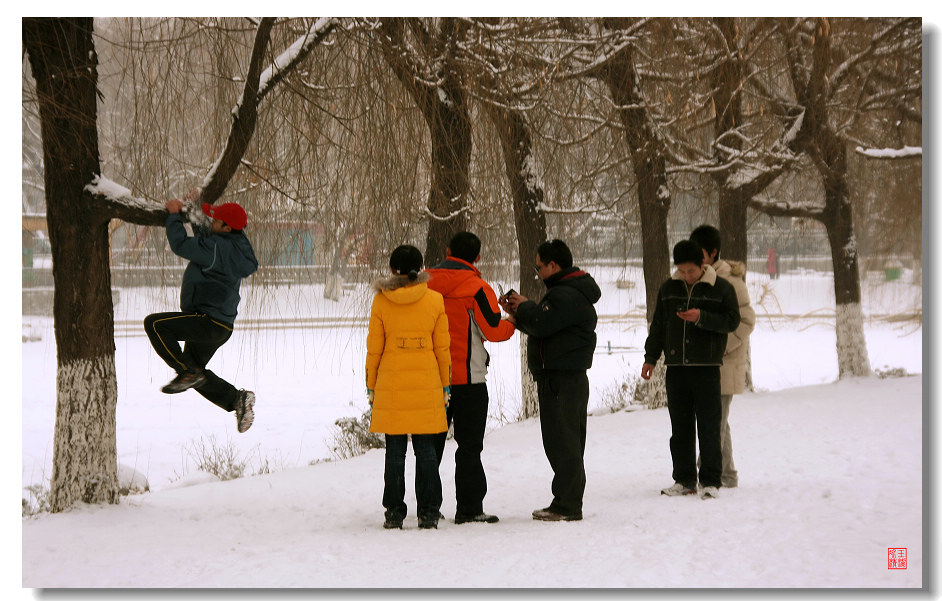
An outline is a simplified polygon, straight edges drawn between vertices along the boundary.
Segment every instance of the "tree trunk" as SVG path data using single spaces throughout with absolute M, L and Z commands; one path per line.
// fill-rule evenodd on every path
M 827 117 L 828 86 L 826 72 L 831 56 L 831 33 L 829 19 L 821 18 L 817 22 L 813 44 L 813 66 L 803 100 L 807 106 L 806 118 L 811 134 L 806 140 L 809 145 L 809 151 L 822 178 L 825 198 L 825 208 L 819 218 L 826 228 L 832 256 L 836 309 L 836 325 L 839 377 L 852 376 L 868 376 L 871 372 L 863 327 L 858 261 L 852 209 L 847 182 L 847 168 L 846 149 L 843 139 L 829 125 Z
M 637 77 L 632 60 L 629 47 L 622 51 L 597 71 L 597 76 L 608 86 L 625 130 L 625 136 L 636 180 L 642 238 L 643 270 L 646 294 L 647 320 L 652 320 L 658 289 L 670 274 L 670 252 L 667 231 L 667 217 L 671 202 L 670 192 L 667 183 L 666 162 L 658 141 L 648 122 L 644 100 L 637 87 Z
M 416 57 L 411 56 L 404 42 L 403 19 L 383 19 L 379 34 L 383 54 L 396 76 L 409 92 L 426 121 L 430 132 L 432 181 L 427 204 L 430 220 L 426 242 L 425 261 L 427 265 L 434 265 L 444 259 L 446 246 L 454 234 L 468 228 L 467 199 L 472 142 L 471 122 L 466 91 L 461 84 L 461 77 L 445 46 L 454 45 L 460 29 L 452 20 L 444 19 L 441 40 L 423 40 L 429 44 L 437 43 L 435 61 L 440 71 L 427 78 L 420 73 Z M 433 85 L 425 80 L 435 80 Z
M 642 239 L 643 269 L 646 297 L 646 321 L 650 324 L 655 309 L 658 291 L 661 285 L 670 275 L 670 253 L 667 229 L 667 219 L 671 201 L 670 191 L 667 184 L 666 161 L 658 141 L 649 124 L 644 101 L 637 86 L 637 77 L 631 55 L 631 50 L 628 46 L 597 71 L 597 76 L 608 86 L 625 131 L 625 137 L 636 181 Z M 665 370 L 657 369 L 649 381 L 640 381 L 634 393 L 636 398 L 658 398 L 665 386 L 664 381 Z M 658 366 L 663 364 L 663 359 L 659 359 Z
M 723 147 L 741 149 L 741 139 L 736 136 L 726 136 L 742 124 L 742 91 L 744 86 L 743 77 L 742 53 L 739 47 L 739 31 L 736 18 L 725 17 L 712 19 L 723 38 L 723 45 L 720 52 L 722 58 L 713 73 L 714 139 L 723 141 Z M 718 228 L 722 234 L 722 257 L 747 263 L 747 197 L 741 189 L 729 187 L 729 172 L 721 171 L 713 175 L 719 191 L 719 221 Z M 726 158 L 717 147 L 714 151 L 715 160 L 719 164 L 726 163 Z
M 54 326 L 57 348 L 57 406 L 50 499 L 52 511 L 62 511 L 77 501 L 92 503 L 117 501 L 117 483 L 115 409 L 117 397 L 113 313 L 109 264 L 108 215 L 84 188 L 100 171 L 97 129 L 97 56 L 92 39 L 93 22 L 92 18 L 24 18 L 22 35 L 36 83 L 43 143 L 45 187 L 54 284 Z
M 852 376 L 868 376 L 871 372 L 863 325 L 858 258 L 854 230 L 852 209 L 846 179 L 846 150 L 842 146 L 825 179 L 825 189 L 826 209 L 822 217 L 827 233 L 832 256 L 836 310 L 836 325 L 839 377 Z
M 535 274 L 533 269 L 539 244 L 546 240 L 546 217 L 540 206 L 544 198 L 544 193 L 533 170 L 535 163 L 528 123 L 521 112 L 487 104 L 486 108 L 500 139 L 507 174 L 512 194 L 519 260 L 519 292 L 527 298 L 538 299 L 542 297 L 546 288 Z M 525 419 L 539 415 L 536 385 L 526 364 L 526 334 L 521 333 L 521 397 L 521 417 Z
M 428 209 L 431 215 L 426 242 L 426 263 L 433 266 L 445 258 L 445 250 L 452 236 L 458 232 L 468 228 L 467 199 L 472 142 L 470 117 L 467 105 L 466 94 L 455 80 L 448 80 L 442 89 L 449 100 L 441 100 L 436 94 L 427 94 L 428 102 L 423 110 L 429 127 L 432 145 L 432 184 L 428 200 Z
M 748 264 L 747 213 L 748 200 L 740 189 L 732 189 L 724 187 L 719 187 L 719 222 L 718 227 L 722 237 L 722 255 L 724 259 L 739 261 Z

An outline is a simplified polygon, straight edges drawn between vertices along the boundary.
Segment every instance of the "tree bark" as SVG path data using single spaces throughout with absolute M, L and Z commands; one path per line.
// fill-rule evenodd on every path
M 84 188 L 100 171 L 97 129 L 97 59 L 92 36 L 93 18 L 23 18 L 23 39 L 37 86 L 45 168 L 44 175 L 54 286 L 53 306 L 57 352 L 57 405 L 50 498 L 52 511 L 61 511 L 77 501 L 90 503 L 117 502 L 117 486 L 115 409 L 117 394 L 114 360 L 115 347 L 109 259 L 108 214 Z
M 725 134 L 732 132 L 742 124 L 742 102 L 743 78 L 742 53 L 739 47 L 739 31 L 735 17 L 714 18 L 714 23 L 721 34 L 723 46 L 721 51 L 724 56 L 713 74 L 714 140 L 724 139 L 724 146 L 741 149 L 741 140 L 731 135 L 727 141 Z M 742 190 L 729 187 L 729 172 L 716 172 L 714 176 L 719 192 L 719 221 L 718 228 L 722 233 L 722 257 L 747 263 L 747 200 Z M 717 148 L 714 152 L 718 163 L 722 164 L 726 159 Z
M 417 58 L 409 54 L 404 45 L 404 19 L 383 19 L 380 29 L 381 47 L 388 64 L 415 101 L 428 126 L 430 135 L 432 180 L 427 205 L 430 220 L 427 234 L 425 258 L 427 265 L 434 265 L 444 259 L 447 244 L 454 234 L 468 228 L 467 199 L 472 142 L 472 133 L 467 91 L 463 87 L 458 67 L 450 59 L 450 46 L 455 43 L 460 30 L 452 18 L 443 20 L 443 39 L 433 41 L 440 43 L 433 51 L 441 54 L 435 58 L 440 71 L 433 74 L 422 73 Z
M 837 351 L 840 377 L 870 375 L 871 371 L 863 328 L 858 259 L 852 209 L 847 182 L 846 144 L 837 133 L 833 131 L 827 120 L 827 80 L 826 71 L 830 58 L 830 24 L 828 19 L 822 17 L 817 23 L 813 44 L 813 65 L 806 92 L 800 99 L 808 106 L 806 119 L 811 135 L 806 137 L 808 149 L 823 180 L 825 195 L 825 208 L 819 218 L 826 228 L 832 256 L 836 310 Z
M 512 193 L 515 225 L 518 246 L 519 264 L 519 292 L 527 298 L 538 299 L 544 295 L 545 287 L 533 271 L 538 247 L 546 238 L 546 217 L 541 207 L 544 197 L 544 193 L 533 170 L 535 163 L 529 125 L 521 112 L 488 104 L 486 108 L 500 139 L 507 175 Z M 521 363 L 521 417 L 525 419 L 539 415 L 539 409 L 536 385 L 524 359 Z M 521 333 L 521 357 L 526 357 L 526 334 Z
M 625 137 L 637 183 L 637 191 L 642 238 L 643 270 L 646 294 L 647 320 L 652 320 L 658 289 L 670 274 L 670 252 L 667 231 L 667 218 L 671 202 L 670 191 L 667 184 L 666 161 L 657 139 L 648 122 L 644 100 L 637 86 L 637 76 L 628 46 L 594 72 L 609 88 L 625 131 Z

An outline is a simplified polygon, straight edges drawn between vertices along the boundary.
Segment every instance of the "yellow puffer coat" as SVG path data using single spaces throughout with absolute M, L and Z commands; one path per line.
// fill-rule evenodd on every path
M 367 388 L 374 391 L 370 431 L 389 434 L 429 434 L 447 431 L 446 411 L 443 388 L 450 385 L 451 362 L 448 324 L 442 295 L 427 288 L 428 275 L 424 271 L 414 283 L 406 277 L 397 275 L 375 282 L 374 287 L 377 293 L 373 300 L 367 340 L 366 379 Z

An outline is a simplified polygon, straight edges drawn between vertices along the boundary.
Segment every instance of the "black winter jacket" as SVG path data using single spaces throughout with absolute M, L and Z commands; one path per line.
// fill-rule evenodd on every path
M 657 303 L 645 345 L 644 361 L 654 365 L 663 351 L 666 365 L 696 366 L 721 365 L 727 341 L 727 334 L 738 327 L 740 320 L 739 306 L 735 290 L 731 284 L 718 276 L 712 266 L 706 265 L 702 277 L 689 289 L 677 272 L 659 288 Z M 676 313 L 691 308 L 700 308 L 700 318 L 696 324 L 681 319 Z
M 219 234 L 198 234 L 189 238 L 183 224 L 182 216 L 178 213 L 171 213 L 166 220 L 166 235 L 172 251 L 176 254 L 190 261 L 185 270 L 181 290 L 181 311 L 201 313 L 232 325 L 236 318 L 240 296 L 239 292 L 241 280 L 257 271 L 258 265 L 250 240 L 241 231 Z
M 547 292 L 538 304 L 529 300 L 519 305 L 515 315 L 516 327 L 528 335 L 527 346 L 527 360 L 530 371 L 535 376 L 545 370 L 586 370 L 591 367 L 596 341 L 597 314 L 594 305 L 601 298 L 601 290 L 593 278 L 587 273 L 572 266 L 555 274 L 544 280 Z

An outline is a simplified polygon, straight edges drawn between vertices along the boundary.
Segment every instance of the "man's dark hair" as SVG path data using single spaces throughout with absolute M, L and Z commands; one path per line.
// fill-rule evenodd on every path
M 546 241 L 539 245 L 537 252 L 542 262 L 547 265 L 551 261 L 556 263 L 560 268 L 565 269 L 572 267 L 573 263 L 572 253 L 566 244 L 558 238 L 550 241 Z
M 696 242 L 692 240 L 682 240 L 675 245 L 673 249 L 673 261 L 675 265 L 680 265 L 684 263 L 693 263 L 698 266 L 702 266 L 703 258 L 703 254 L 702 247 Z
M 710 255 L 715 249 L 716 253 L 715 259 L 720 259 L 721 238 L 719 230 L 711 225 L 704 224 L 694 229 L 689 238 L 693 241 L 697 243 Z
M 466 231 L 462 231 L 455 234 L 451 239 L 448 246 L 452 256 L 463 260 L 472 263 L 480 256 L 481 241 L 475 234 Z
M 421 252 L 416 247 L 409 245 L 401 245 L 394 250 L 390 256 L 389 265 L 397 273 L 401 275 L 407 275 L 410 280 L 415 280 L 423 265 L 423 257 Z

